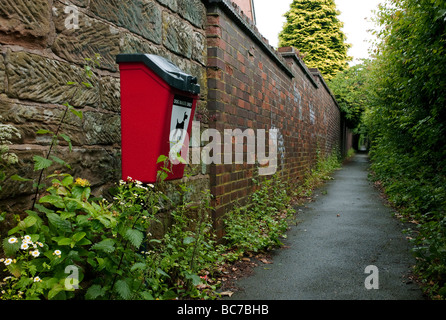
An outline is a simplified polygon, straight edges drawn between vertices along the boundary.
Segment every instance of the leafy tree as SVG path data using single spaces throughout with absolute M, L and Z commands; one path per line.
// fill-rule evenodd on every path
M 360 126 L 363 114 L 368 104 L 369 99 L 369 95 L 367 87 L 368 74 L 370 69 L 370 60 L 366 60 L 361 64 L 355 65 L 337 74 L 328 84 L 334 94 L 342 112 L 347 122 L 347 126 L 352 129 L 358 129 Z
M 318 68 L 328 81 L 339 72 L 347 68 L 347 62 L 352 59 L 347 54 L 347 50 L 351 45 L 345 43 L 346 37 L 342 30 L 343 24 L 338 18 L 339 12 L 336 8 L 334 0 L 294 0 L 291 5 L 290 9 L 285 15 L 287 20 L 282 31 L 279 35 L 279 46 L 292 46 L 299 50 L 304 56 L 305 63 L 311 68 Z
M 376 55 L 370 77 L 370 107 L 366 112 L 365 120 L 372 138 L 371 157 L 373 161 L 372 168 L 384 187 L 392 203 L 400 208 L 402 213 L 418 223 L 415 240 L 418 263 L 417 269 L 427 283 L 432 283 L 431 293 L 446 299 L 446 147 L 445 143 L 446 127 L 446 2 L 442 0 L 389 0 L 378 10 L 377 21 L 381 27 L 377 34 L 380 40 L 376 48 Z

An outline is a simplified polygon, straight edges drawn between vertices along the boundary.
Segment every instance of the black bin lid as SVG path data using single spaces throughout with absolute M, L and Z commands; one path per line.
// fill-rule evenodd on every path
M 151 54 L 118 54 L 116 60 L 117 63 L 140 62 L 144 63 L 145 65 L 159 76 L 168 84 L 172 87 L 182 91 L 185 91 L 194 94 L 200 94 L 200 85 L 197 84 L 197 78 L 185 73 L 175 65 L 166 59 L 160 56 Z

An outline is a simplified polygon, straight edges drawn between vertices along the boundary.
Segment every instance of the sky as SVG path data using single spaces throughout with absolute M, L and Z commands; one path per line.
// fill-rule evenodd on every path
M 347 37 L 347 43 L 353 44 L 347 53 L 354 58 L 352 65 L 358 63 L 360 59 L 369 57 L 368 50 L 371 45 L 367 42 L 374 38 L 367 30 L 375 27 L 370 19 L 373 15 L 372 10 L 377 9 L 379 3 L 383 2 L 383 0 L 335 0 L 338 10 L 342 12 L 339 18 L 344 24 L 343 30 Z M 283 16 L 290 8 L 291 0 L 254 0 L 254 4 L 256 17 L 257 27 L 261 34 L 269 40 L 270 45 L 277 48 L 278 44 L 278 34 L 281 31 L 286 20 Z

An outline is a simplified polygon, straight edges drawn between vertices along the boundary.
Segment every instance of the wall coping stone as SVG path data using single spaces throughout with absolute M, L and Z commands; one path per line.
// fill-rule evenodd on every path
M 302 60 L 299 55 L 299 52 L 293 47 L 282 47 L 278 49 L 278 54 L 285 58 L 292 58 L 297 64 L 305 74 L 310 81 L 314 86 L 315 88 L 319 88 L 319 86 L 315 80 L 314 79 L 313 74 L 311 71 Z
M 263 37 L 258 31 L 256 27 L 248 17 L 243 14 L 238 6 L 234 4 L 229 0 L 203 0 L 208 10 L 208 13 L 217 13 L 211 9 L 215 8 L 220 7 L 238 26 L 250 36 L 260 47 L 290 78 L 294 78 L 295 76 L 286 63 L 277 53 L 266 41 Z
M 332 98 L 335 104 L 338 108 L 341 111 L 340 107 L 333 93 L 329 87 L 328 86 L 324 78 L 318 69 L 319 68 L 310 68 L 309 70 L 312 74 L 313 76 L 318 77 L 325 88 L 326 90 Z

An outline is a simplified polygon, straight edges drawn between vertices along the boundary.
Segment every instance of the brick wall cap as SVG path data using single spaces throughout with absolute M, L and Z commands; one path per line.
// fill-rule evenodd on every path
M 294 78 L 295 76 L 281 56 L 275 51 L 273 47 L 269 45 L 262 35 L 259 32 L 256 27 L 250 19 L 243 14 L 240 9 L 237 5 L 234 6 L 233 2 L 229 0 L 202 0 L 208 9 L 214 6 L 221 8 L 242 30 L 246 32 L 248 36 L 256 42 L 260 47 L 290 78 Z

